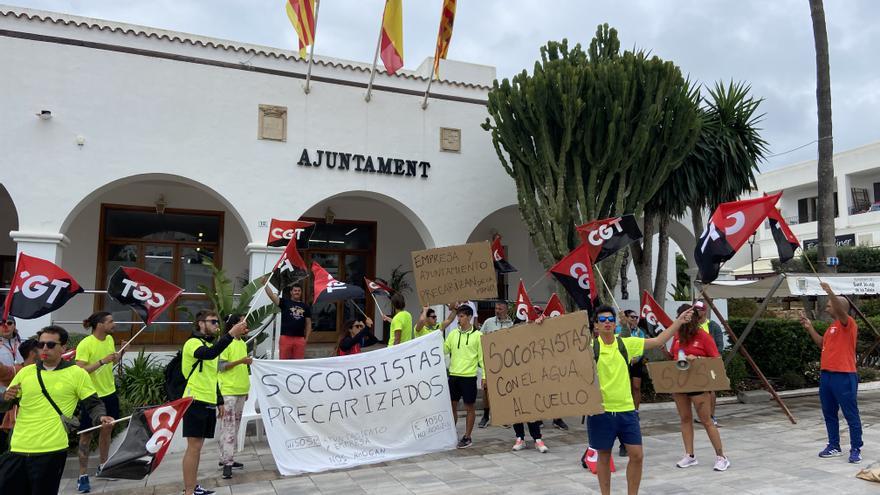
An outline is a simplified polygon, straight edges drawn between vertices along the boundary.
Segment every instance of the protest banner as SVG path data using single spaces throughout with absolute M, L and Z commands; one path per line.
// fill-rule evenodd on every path
M 675 361 L 660 361 L 647 363 L 648 372 L 657 393 L 685 393 L 689 392 L 730 390 L 730 383 L 725 370 L 722 358 L 699 358 L 691 361 L 688 369 L 683 371 L 678 369 Z
M 497 278 L 489 241 L 412 252 L 413 272 L 421 306 L 445 304 L 474 299 L 494 299 L 498 298 L 497 285 Z
M 451 410 L 441 333 L 433 332 L 429 335 L 389 348 L 348 356 L 303 360 L 254 360 L 252 367 L 255 385 L 252 392 L 256 394 L 268 440 L 277 468 L 282 475 L 294 475 L 382 462 L 451 449 L 456 445 L 457 437 Z
M 596 377 L 587 314 L 581 310 L 573 313 L 548 319 L 541 324 L 524 324 L 482 335 L 482 343 L 488 394 L 492 407 L 491 424 L 500 425 L 571 416 L 591 415 L 604 412 L 601 394 Z

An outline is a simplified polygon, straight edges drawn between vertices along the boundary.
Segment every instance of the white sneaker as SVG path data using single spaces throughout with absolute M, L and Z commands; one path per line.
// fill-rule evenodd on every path
M 676 462 L 676 467 L 681 468 L 686 468 L 697 465 L 699 463 L 694 456 L 686 454 L 677 464 Z
M 522 438 L 517 438 L 515 443 L 512 449 L 514 451 L 520 451 L 526 448 L 526 444 Z
M 545 453 L 549 451 L 549 449 L 544 443 L 542 439 L 537 439 L 535 442 L 535 448 L 541 453 Z
M 726 457 L 720 456 L 716 456 L 716 461 L 713 469 L 716 471 L 726 471 L 730 465 L 730 461 Z

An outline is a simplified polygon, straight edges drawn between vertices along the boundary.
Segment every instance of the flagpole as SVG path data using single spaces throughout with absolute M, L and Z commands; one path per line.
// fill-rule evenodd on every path
M 385 315 L 383 311 L 382 311 L 377 299 L 374 294 L 370 291 L 368 291 L 373 299 L 377 309 L 384 320 Z
M 100 425 L 94 426 L 77 432 L 78 435 L 89 432 L 102 428 L 106 425 L 100 423 Z M 114 420 L 108 424 L 115 424 L 124 421 L 130 420 L 132 417 L 132 415 Z
M 423 100 L 421 107 L 424 111 L 427 108 L 428 104 L 427 105 L 429 95 L 432 84 L 435 77 L 434 73 L 432 68 L 432 71 L 426 91 Z
M 382 19 L 380 23 L 380 28 L 376 46 L 370 79 L 368 85 L 367 91 L 365 97 L 365 102 L 370 102 L 371 98 L 371 92 L 374 79 L 377 67 L 377 65 L 381 44 L 382 34 L 384 23 L 384 7 L 383 12 Z M 385 2 L 387 5 L 387 0 Z
M 369 318 L 365 313 L 357 304 L 350 300 L 347 301 L 350 302 L 365 318 Z
M 128 346 L 150 325 L 146 323 L 135 335 L 130 338 L 117 352 L 120 356 L 120 360 L 114 366 L 113 370 L 114 374 L 120 368 L 122 364 L 121 355 Z
M 608 285 L 605 280 L 603 274 L 602 276 L 601 270 L 595 270 L 595 273 L 598 273 L 598 275 L 612 300 L 619 314 L 621 309 L 618 303 L 614 297 L 613 293 Z
M 320 4 L 320 0 L 315 0 L 314 25 L 314 29 L 312 33 L 312 42 L 310 48 L 309 58 L 306 81 L 304 89 L 305 94 L 310 94 L 310 79 L 313 62 L 314 47 L 316 42 L 316 32 L 317 28 L 318 16 Z

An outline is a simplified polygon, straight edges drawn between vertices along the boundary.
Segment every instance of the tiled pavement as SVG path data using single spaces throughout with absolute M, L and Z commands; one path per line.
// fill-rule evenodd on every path
M 221 495 L 294 494 L 419 494 L 432 495 L 463 493 L 480 495 L 499 494 L 599 494 L 596 479 L 580 466 L 579 458 L 584 448 L 584 434 L 578 418 L 567 418 L 572 429 L 567 432 L 553 429 L 548 421 L 544 435 L 551 452 L 542 455 L 533 449 L 511 452 L 513 430 L 495 427 L 474 431 L 474 447 L 341 471 L 291 477 L 278 475 L 267 443 L 249 441 L 244 452 L 236 458 L 247 466 L 231 480 L 220 480 L 215 443 L 207 442 L 200 472 L 201 483 Z M 707 439 L 699 425 L 695 425 L 698 466 L 683 470 L 673 467 L 682 454 L 678 418 L 674 410 L 662 405 L 645 405 L 641 413 L 646 459 L 641 494 L 880 494 L 880 485 L 854 478 L 859 467 L 847 463 L 845 457 L 821 460 L 815 455 L 824 445 L 825 436 L 817 396 L 785 400 L 800 422 L 792 426 L 774 403 L 719 405 L 718 413 L 725 450 L 732 463 L 730 470 L 723 473 L 712 472 L 713 455 Z M 181 454 L 167 456 L 160 468 L 146 482 L 92 480 L 93 493 L 134 494 L 152 495 L 181 493 Z M 866 446 L 862 466 L 880 460 L 880 406 L 880 390 L 859 393 Z M 614 457 L 619 472 L 612 477 L 612 493 L 625 493 L 625 459 Z M 76 459 L 70 458 L 61 493 L 75 494 Z M 844 421 L 842 439 L 848 441 Z

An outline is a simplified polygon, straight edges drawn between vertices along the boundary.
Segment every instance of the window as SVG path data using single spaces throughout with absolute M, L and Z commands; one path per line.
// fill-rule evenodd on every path
M 160 215 L 154 209 L 121 205 L 102 205 L 102 217 L 100 234 L 101 262 L 98 267 L 98 277 L 104 289 L 116 269 L 123 266 L 140 268 L 182 287 L 185 292 L 198 292 L 200 284 L 211 288 L 213 281 L 211 269 L 205 262 L 212 261 L 220 267 L 223 224 L 223 212 L 168 209 Z M 174 345 L 183 343 L 191 334 L 190 316 L 211 305 L 204 295 L 181 296 L 173 305 L 157 318 L 157 322 L 179 321 L 180 325 L 158 324 L 140 336 L 136 345 Z M 117 322 L 138 321 L 137 316 L 127 307 L 119 304 L 107 297 L 97 299 L 95 309 L 110 311 Z M 126 339 L 140 328 L 140 324 L 118 324 L 115 334 L 117 340 Z
M 818 197 L 811 197 L 809 198 L 803 198 L 798 200 L 798 214 L 797 223 L 804 223 L 818 221 Z M 837 194 L 836 191 L 833 195 L 834 205 L 834 215 L 836 219 L 839 215 Z

